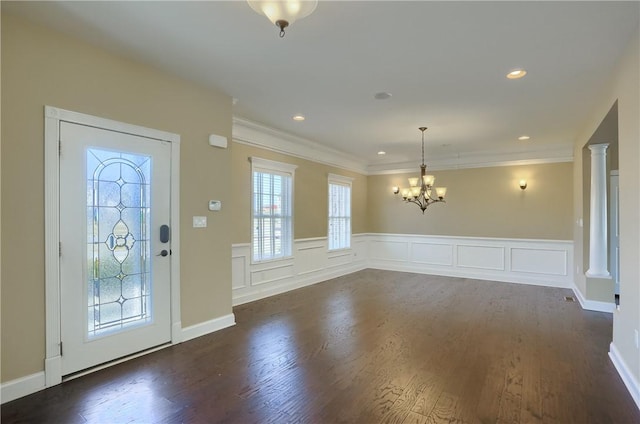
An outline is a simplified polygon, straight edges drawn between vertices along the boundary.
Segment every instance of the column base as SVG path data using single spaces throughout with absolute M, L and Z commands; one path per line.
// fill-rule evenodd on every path
M 602 278 L 604 279 L 611 278 L 611 274 L 607 271 L 603 271 L 599 270 L 597 271 L 589 269 L 585 274 L 586 277 L 593 278 Z

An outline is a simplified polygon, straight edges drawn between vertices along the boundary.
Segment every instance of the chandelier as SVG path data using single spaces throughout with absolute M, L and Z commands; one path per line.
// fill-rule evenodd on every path
M 420 166 L 420 178 L 414 177 L 408 179 L 410 187 L 406 188 L 393 187 L 394 194 L 402 193 L 402 197 L 405 202 L 416 204 L 421 210 L 423 214 L 429 205 L 440 202 L 445 202 L 444 198 L 447 190 L 446 187 L 434 187 L 435 176 L 431 175 L 426 175 L 426 167 L 424 159 L 424 133 L 427 127 L 420 127 L 419 129 L 422 133 L 422 163 Z
M 280 38 L 284 37 L 285 33 L 285 28 L 292 24 L 295 20 L 303 18 L 311 14 L 315 9 L 319 0 L 247 0 L 252 9 L 261 14 L 263 14 L 274 24 L 280 29 Z

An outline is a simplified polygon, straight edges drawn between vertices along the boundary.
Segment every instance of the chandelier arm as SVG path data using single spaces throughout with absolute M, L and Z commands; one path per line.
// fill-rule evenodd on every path
M 412 203 L 416 205 L 424 212 L 426 209 L 428 205 L 423 205 L 423 203 L 415 199 L 407 199 L 406 202 Z
M 418 198 L 411 199 L 407 199 L 406 201 L 417 205 L 419 209 L 421 209 L 423 215 L 425 211 L 431 203 L 421 194 Z

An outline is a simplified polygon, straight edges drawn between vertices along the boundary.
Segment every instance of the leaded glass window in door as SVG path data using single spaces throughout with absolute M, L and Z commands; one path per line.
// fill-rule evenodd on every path
M 151 300 L 150 207 L 151 156 L 146 156 L 89 148 L 86 154 L 87 172 L 87 248 L 88 270 L 87 274 L 88 326 L 88 337 L 92 338 L 130 327 L 152 322 Z

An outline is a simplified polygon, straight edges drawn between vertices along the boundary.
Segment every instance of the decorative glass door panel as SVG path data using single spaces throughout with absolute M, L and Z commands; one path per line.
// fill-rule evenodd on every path
M 150 189 L 152 158 L 146 155 L 131 155 L 88 147 L 86 151 L 87 175 L 87 201 L 88 269 L 87 289 L 88 301 L 87 337 L 92 338 L 120 329 L 152 322 L 151 296 L 150 241 Z
M 171 250 L 170 241 L 160 239 L 160 227 L 170 223 L 170 169 L 171 149 L 169 143 L 134 135 L 92 127 L 62 122 L 60 126 L 61 151 L 60 166 L 60 215 L 61 337 L 63 345 L 62 366 L 65 375 L 168 342 L 171 338 L 170 293 L 170 256 L 159 253 Z

